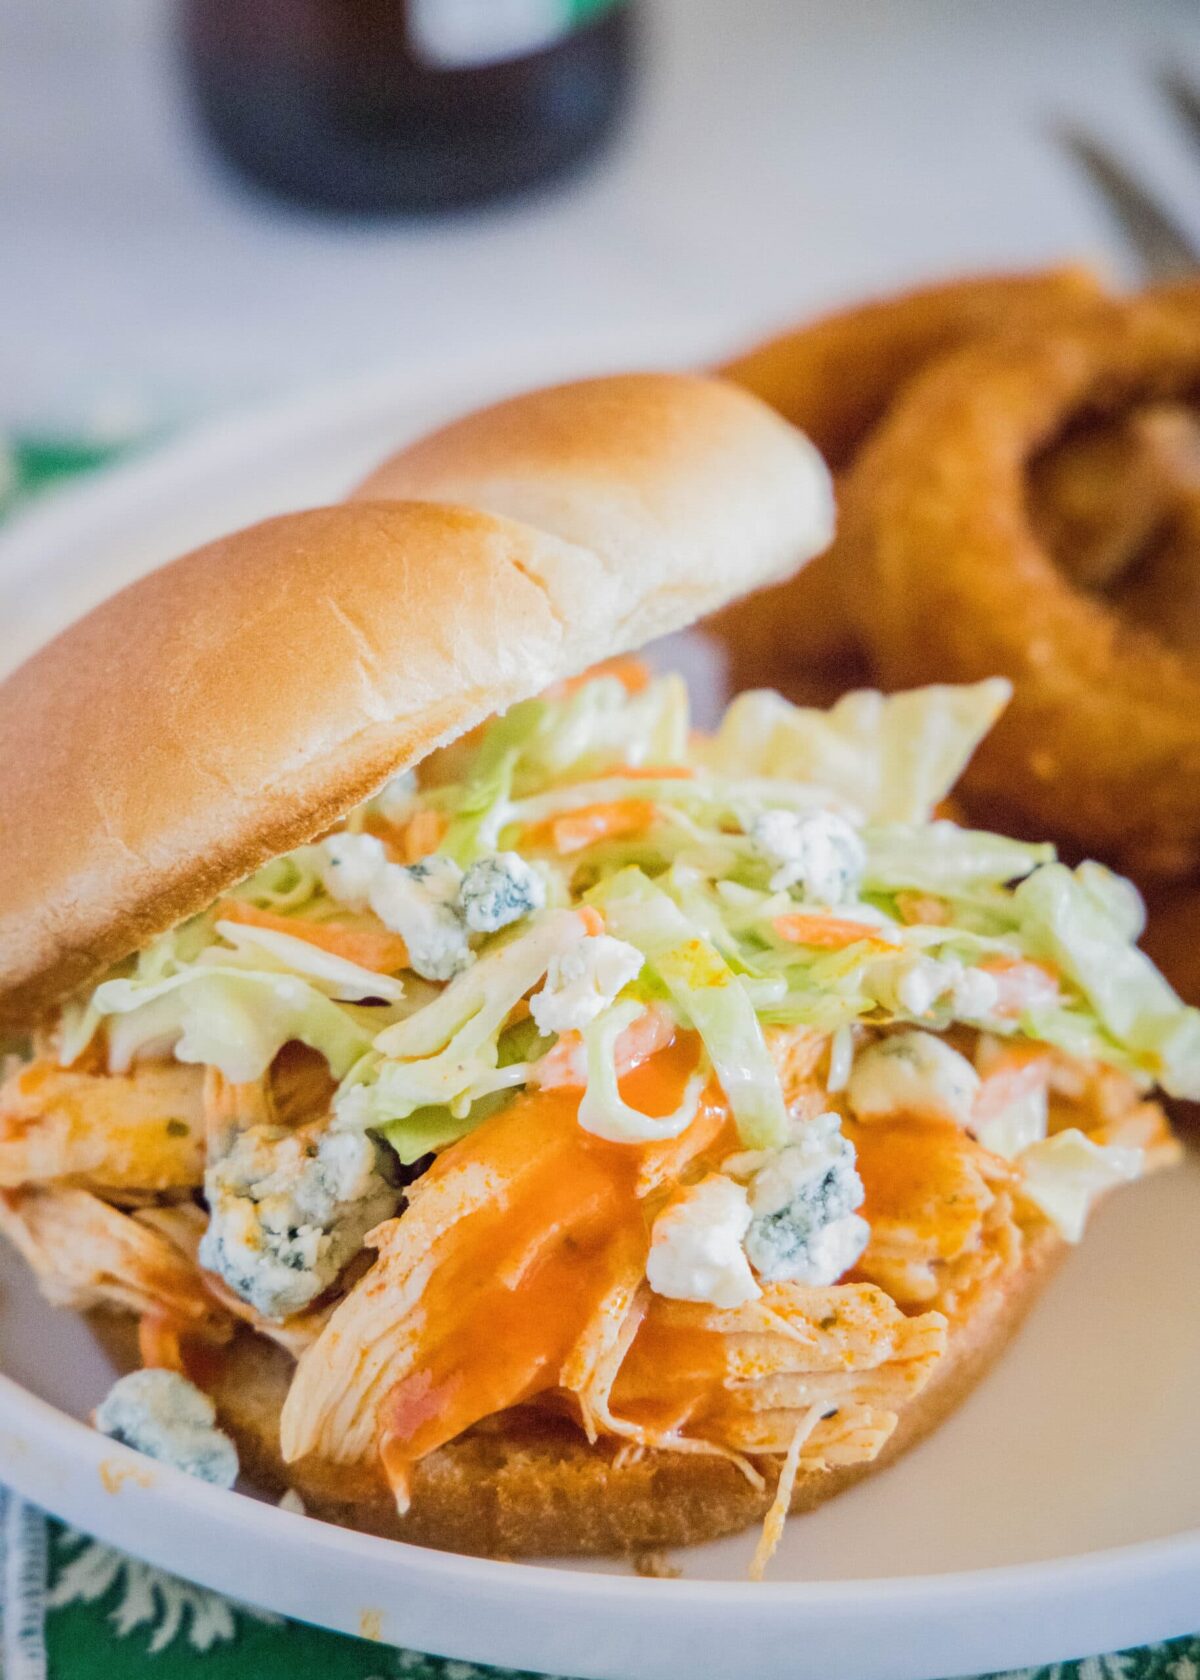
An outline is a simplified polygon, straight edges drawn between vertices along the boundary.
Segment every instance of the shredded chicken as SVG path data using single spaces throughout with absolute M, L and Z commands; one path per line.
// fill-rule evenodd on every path
M 749 1571 L 750 1580 L 761 1581 L 782 1537 L 800 1466 L 802 1451 L 820 1420 L 821 1414 L 819 1407 L 813 1406 L 797 1422 L 779 1474 L 775 1495 L 766 1517 Z
M 198 1068 L 163 1062 L 140 1064 L 130 1074 L 117 1076 L 66 1069 L 43 1059 L 16 1071 L 0 1089 L 0 1188 L 64 1180 L 105 1190 L 169 1191 L 199 1187 L 204 1174 L 205 1140 L 201 1097 L 204 1075 Z
M 214 1067 L 206 1067 L 203 1079 L 203 1106 L 206 1141 L 206 1159 L 210 1165 L 223 1159 L 231 1150 L 239 1134 L 257 1125 L 275 1125 L 276 1107 L 268 1077 L 248 1083 L 232 1083 Z
M 793 1027 L 768 1027 L 765 1033 L 767 1046 L 779 1077 L 784 1099 L 791 1113 L 798 1118 L 811 1118 L 828 1107 L 828 1099 L 822 1083 L 817 1077 L 817 1070 L 828 1052 L 829 1040 L 828 1035 Z
M 720 1441 L 746 1454 L 785 1452 L 793 1439 L 797 1417 L 815 1405 L 821 1416 L 806 1439 L 803 1463 L 810 1467 L 874 1456 L 894 1427 L 899 1406 L 923 1387 L 945 1346 L 945 1322 L 939 1313 L 905 1316 L 881 1289 L 861 1282 L 816 1289 L 785 1283 L 770 1286 L 759 1300 L 731 1311 L 655 1297 L 612 1386 L 611 1415 L 645 1425 L 652 1422 L 665 1445 L 673 1438 Z
M 788 1452 L 799 1419 L 818 1408 L 800 1460 L 806 1469 L 874 1457 L 895 1427 L 897 1407 L 923 1384 L 944 1347 L 945 1322 L 937 1313 L 908 1317 L 879 1289 L 864 1283 L 815 1289 L 780 1282 L 745 1307 L 725 1310 L 653 1296 L 644 1286 L 646 1239 L 644 1222 L 636 1218 L 609 1231 L 599 1264 L 578 1237 L 574 1241 L 585 1315 L 570 1325 L 565 1346 L 535 1340 L 525 1361 L 505 1374 L 510 1386 L 502 1406 L 548 1390 L 571 1398 L 588 1436 L 730 1458 L 760 1487 L 754 1457 Z M 604 1193 L 604 1180 L 589 1177 L 571 1110 L 542 1101 L 521 1113 L 498 1118 L 455 1149 L 416 1188 L 411 1208 L 370 1235 L 380 1254 L 374 1268 L 337 1309 L 301 1362 L 282 1414 L 282 1442 L 288 1460 L 313 1453 L 345 1463 L 366 1459 L 378 1448 L 402 1503 L 407 1462 L 463 1426 L 445 1418 L 441 1373 L 459 1371 L 450 1341 L 464 1321 L 473 1338 L 470 1297 L 482 1288 L 499 1289 L 478 1332 L 502 1340 L 505 1327 L 494 1318 L 563 1240 L 563 1226 L 542 1197 L 566 1180 L 585 1214 Z M 659 1193 L 715 1142 L 711 1121 L 702 1119 L 678 1140 L 642 1153 L 634 1194 Z M 501 1233 L 518 1243 L 512 1253 L 488 1246 L 485 1284 L 476 1280 L 474 1242 L 494 1243 Z M 497 1409 L 496 1392 L 483 1390 L 464 1415 L 468 1423 Z M 459 1278 L 453 1301 L 431 1300 L 448 1275 Z M 520 1212 L 527 1197 L 542 1217 L 526 1226 Z M 404 1446 L 389 1465 L 387 1444 L 397 1429 Z M 527 1299 L 527 1318 L 537 1319 L 536 1303 Z
M 1160 1103 L 1144 1099 L 1133 1080 L 1119 1071 L 1094 1063 L 1084 1063 L 1058 1054 L 1053 1058 L 1049 1078 L 1049 1129 L 1052 1134 L 1075 1126 L 1099 1144 L 1142 1148 L 1145 1153 L 1145 1171 L 1154 1171 L 1174 1164 L 1181 1156 L 1181 1146 L 1172 1133 Z
M 582 1132 L 574 1115 L 577 1048 L 565 1042 L 557 1074 L 448 1151 L 409 1191 L 407 1208 L 366 1235 L 378 1258 L 339 1302 L 273 1321 L 198 1261 L 210 1216 L 184 1193 L 229 1172 L 256 1138 L 281 1148 L 323 1136 L 332 1085 L 323 1061 L 292 1045 L 263 1080 L 234 1086 L 215 1071 L 148 1062 L 119 1077 L 40 1061 L 11 1073 L 0 1091 L 0 1226 L 26 1257 L 50 1299 L 75 1307 L 110 1306 L 138 1313 L 144 1363 L 182 1371 L 188 1337 L 221 1338 L 240 1320 L 283 1345 L 300 1360 L 282 1415 L 283 1455 L 353 1463 L 378 1454 L 402 1507 L 411 1463 L 442 1440 L 531 1399 L 569 1408 L 590 1440 L 609 1439 L 631 1456 L 650 1449 L 723 1456 L 774 1497 L 755 1566 L 760 1572 L 775 1545 L 799 1474 L 872 1460 L 892 1435 L 901 1407 L 925 1385 L 946 1346 L 947 1322 L 966 1318 L 980 1290 L 1019 1264 L 1027 1225 L 1041 1216 L 1020 1197 L 1020 1168 L 984 1147 L 962 1124 L 911 1115 L 844 1122 L 863 1181 L 871 1238 L 849 1281 L 822 1288 L 764 1280 L 759 1298 L 729 1310 L 653 1294 L 645 1284 L 648 1232 L 668 1190 L 710 1171 L 735 1141 L 718 1093 L 679 1138 L 639 1149 L 606 1145 Z M 1161 1110 L 1122 1075 L 1039 1051 L 1051 1132 L 1076 1127 L 1098 1142 L 1140 1148 L 1154 1167 L 1177 1153 Z M 825 1036 L 772 1028 L 767 1037 L 793 1115 L 811 1117 L 845 1101 L 824 1090 Z M 657 1020 L 650 1050 L 691 1068 Z M 988 1040 L 956 1039 L 987 1077 Z
M 871 1228 L 871 1240 L 857 1267 L 859 1274 L 876 1282 L 903 1306 L 938 1304 L 957 1264 L 980 1252 L 998 1192 L 1011 1186 L 1017 1174 L 1009 1164 L 985 1150 L 968 1133 L 950 1122 L 899 1119 L 845 1127 L 857 1150 L 858 1168 L 867 1192 L 863 1212 Z
M 190 1215 L 171 1220 L 167 1209 L 123 1212 L 83 1189 L 70 1187 L 0 1192 L 0 1227 L 35 1271 L 44 1293 L 53 1303 L 74 1308 L 114 1307 L 139 1314 L 159 1314 L 205 1335 L 219 1334 L 229 1321 L 213 1301 L 188 1250 L 191 1242 Z
M 604 1361 L 644 1277 L 648 1236 L 640 1202 L 687 1170 L 689 1161 L 714 1144 L 728 1122 L 722 1105 L 706 1105 L 684 1134 L 664 1144 L 635 1149 L 599 1143 L 579 1127 L 571 1097 L 553 1092 L 520 1099 L 443 1156 L 412 1189 L 406 1213 L 368 1235 L 378 1261 L 335 1311 L 325 1331 L 301 1361 L 282 1415 L 283 1451 L 290 1460 L 312 1451 L 340 1462 L 360 1461 L 393 1432 L 437 1444 L 484 1416 L 542 1391 L 584 1382 L 587 1369 Z M 480 1352 L 473 1382 L 456 1387 L 453 1403 L 433 1407 L 423 1395 L 455 1352 L 461 1336 Z

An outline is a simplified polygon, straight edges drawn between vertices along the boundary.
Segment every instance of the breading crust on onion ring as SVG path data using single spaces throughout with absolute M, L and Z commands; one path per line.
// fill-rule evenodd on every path
M 972 345 L 941 362 L 911 384 L 859 457 L 844 486 L 842 548 L 853 568 L 854 584 L 845 597 L 886 685 L 1008 674 L 1017 685 L 1013 704 L 971 766 L 966 790 L 977 805 L 1047 829 L 1145 874 L 1182 878 L 1200 870 L 1200 665 L 1171 647 L 1161 635 L 1126 622 L 1104 600 L 1075 588 L 1040 542 L 1031 522 L 1026 480 L 1029 460 L 1072 424 L 1121 412 L 1133 404 L 1188 398 L 1200 390 L 1200 290 L 1164 297 L 1094 305 L 1080 321 L 1032 335 Z
M 1200 494 L 1200 419 L 1183 404 L 1160 402 L 1082 429 L 1060 441 L 1030 465 L 1029 492 L 1032 522 L 1045 547 L 1075 582 L 1117 598 L 1128 590 L 1134 617 L 1170 632 L 1169 616 L 1156 620 L 1157 595 L 1140 614 L 1133 607 L 1141 588 L 1143 566 L 1172 536 L 1177 550 L 1180 535 L 1173 528 Z M 1163 572 L 1157 563 L 1153 568 L 1156 578 Z
M 1184 1000 L 1193 1004 L 1200 1003 L 1200 885 L 1159 884 L 1151 886 L 1146 895 L 1148 914 L 1146 930 L 1141 942 L 1147 953 L 1160 968 Z
M 1069 319 L 1102 296 L 1100 280 L 1086 268 L 1069 266 L 1038 273 L 961 278 L 837 312 L 771 339 L 717 370 L 763 398 L 811 436 L 836 472 L 843 471 L 904 386 L 932 360 L 974 340 Z M 839 544 L 788 583 L 740 601 L 717 617 L 713 626 L 728 648 L 735 688 L 771 681 L 801 702 L 823 703 L 870 678 L 842 603 Z
M 1176 500 L 1154 541 L 1109 595 L 1114 605 L 1127 620 L 1158 632 L 1167 643 L 1188 655 L 1200 655 L 1200 486 Z
M 770 339 L 723 365 L 718 372 L 754 392 L 811 436 L 835 472 L 849 465 L 867 433 L 883 416 L 898 390 L 933 359 L 962 344 L 1006 330 L 1057 321 L 1104 294 L 1096 274 L 1080 265 L 1030 273 L 963 277 L 850 307 Z

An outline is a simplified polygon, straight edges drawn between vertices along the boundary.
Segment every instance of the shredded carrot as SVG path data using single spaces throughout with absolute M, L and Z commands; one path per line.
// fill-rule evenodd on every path
M 944 901 L 930 895 L 911 891 L 901 891 L 896 894 L 896 906 L 905 925 L 948 925 L 951 919 L 949 908 Z
M 603 916 L 599 910 L 589 905 L 579 905 L 576 912 L 582 922 L 586 933 L 593 936 L 604 933 L 606 925 Z
M 405 865 L 418 863 L 436 851 L 446 830 L 447 824 L 445 816 L 428 808 L 417 812 L 406 825 L 400 838 L 400 847 Z
M 644 691 L 651 681 L 651 674 L 644 662 L 634 656 L 622 655 L 602 661 L 576 676 L 553 684 L 542 692 L 545 699 L 558 699 L 567 697 L 598 677 L 615 676 L 632 696 Z
M 868 942 L 874 949 L 887 950 L 900 949 L 895 943 L 882 937 L 876 927 L 851 920 L 792 913 L 773 918 L 771 926 L 777 935 L 788 942 L 828 950 L 840 950 L 860 942 Z
M 548 825 L 552 844 L 561 855 L 572 853 L 604 839 L 613 839 L 644 832 L 654 822 L 654 806 L 646 801 L 626 800 L 587 806 L 551 820 Z
M 632 779 L 676 780 L 690 780 L 695 778 L 696 772 L 694 768 L 684 765 L 656 765 L 636 766 L 625 763 L 618 763 L 603 771 L 605 777 Z M 588 773 L 591 780 L 592 773 Z
M 1043 1045 L 1023 1044 L 1010 1045 L 1006 1043 L 1003 1050 L 979 1070 L 983 1077 L 972 1109 L 976 1121 L 993 1118 L 1020 1100 L 1046 1087 L 1052 1067 L 1052 1057 Z
M 1016 1018 L 1031 1008 L 1051 1007 L 1058 1002 L 1060 994 L 1059 974 L 1053 966 L 1044 962 L 996 954 L 977 965 L 984 972 L 990 974 L 997 984 L 998 994 L 995 1013 L 1001 1017 Z
M 410 965 L 407 947 L 402 937 L 385 929 L 351 927 L 339 922 L 314 923 L 295 917 L 286 917 L 260 909 L 243 901 L 230 899 L 219 902 L 217 909 L 218 919 L 269 929 L 287 934 L 374 972 L 392 974 Z

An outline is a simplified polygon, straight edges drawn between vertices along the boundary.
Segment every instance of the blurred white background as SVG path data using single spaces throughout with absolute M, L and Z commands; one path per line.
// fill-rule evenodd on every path
M 1019 265 L 1077 253 L 1122 259 L 1102 212 L 1047 133 L 1056 116 L 1084 118 L 1136 162 L 1200 236 L 1200 162 L 1155 95 L 1152 75 L 1167 61 L 1200 65 L 1200 16 L 1194 0 L 646 0 L 642 75 L 632 111 L 614 145 L 583 174 L 522 204 L 434 221 L 347 226 L 278 207 L 239 188 L 194 133 L 179 85 L 166 0 L 0 0 L 0 427 L 74 430 L 92 421 L 176 420 L 394 361 L 419 381 L 439 365 L 539 344 L 629 332 L 722 351 L 808 310 L 914 277 L 973 266 Z

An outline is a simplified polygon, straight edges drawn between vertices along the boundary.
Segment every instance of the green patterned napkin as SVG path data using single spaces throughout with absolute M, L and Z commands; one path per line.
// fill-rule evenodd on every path
M 326 1680 L 522 1680 L 514 1673 L 382 1646 L 297 1623 L 235 1603 L 126 1556 L 55 1521 L 0 1490 L 0 1680 L 249 1680 L 290 1680 L 318 1673 Z M 17 441 L 0 450 L 0 516 L 56 482 L 108 463 L 130 446 L 59 441 Z M 1033 1670 L 1006 1680 L 1200 1680 L 1200 1635 L 1133 1651 Z
M 6 439 L 0 437 L 0 518 L 40 493 L 60 482 L 108 464 L 135 447 L 133 440 L 111 441 L 37 437 Z

